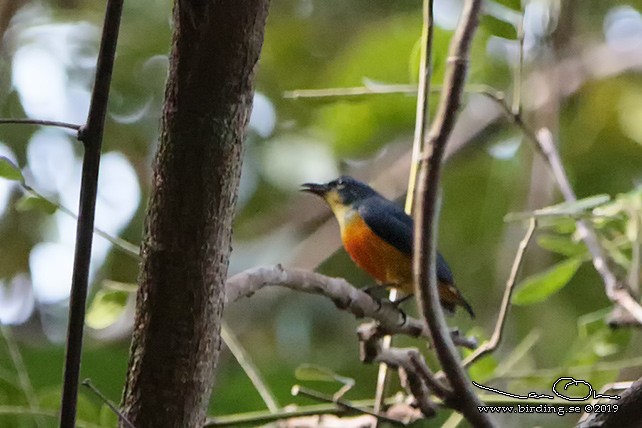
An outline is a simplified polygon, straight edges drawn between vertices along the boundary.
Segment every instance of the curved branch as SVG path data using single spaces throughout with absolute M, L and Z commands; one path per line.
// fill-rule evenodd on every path
M 476 427 L 493 427 L 493 423 L 487 415 L 479 412 L 477 407 L 483 405 L 473 390 L 464 370 L 460 358 L 450 337 L 438 294 L 436 276 L 436 239 L 439 205 L 438 197 L 440 172 L 446 145 L 454 127 L 461 101 L 461 97 L 465 83 L 471 44 L 478 22 L 482 0 L 468 0 L 465 4 L 459 24 L 451 42 L 444 88 L 437 113 L 426 144 L 427 159 L 422 160 L 417 187 L 417 207 L 415 221 L 413 269 L 415 277 L 417 299 L 424 319 L 429 328 L 436 353 L 453 391 L 447 399 L 446 404 L 462 412 L 468 421 Z
M 237 301 L 244 297 L 249 297 L 257 291 L 268 286 L 280 286 L 298 291 L 326 296 L 330 299 L 340 308 L 348 311 L 358 318 L 368 317 L 376 320 L 380 323 L 383 330 L 389 333 L 399 333 L 417 337 L 429 338 L 429 334 L 420 321 L 414 318 L 408 317 L 394 305 L 388 301 L 379 301 L 360 289 L 356 288 L 343 279 L 328 277 L 318 273 L 299 269 L 285 269 L 280 265 L 255 267 L 237 274 L 229 278 L 226 285 L 226 304 Z
M 577 197 L 570 183 L 553 137 L 548 129 L 543 128 L 536 132 L 525 123 L 521 113 L 513 113 L 501 94 L 493 91 L 487 91 L 482 93 L 498 104 L 512 123 L 518 127 L 522 132 L 534 145 L 539 154 L 545 159 L 566 202 L 575 202 Z M 576 219 L 576 227 L 582 240 L 590 253 L 594 267 L 602 279 L 607 297 L 614 303 L 625 309 L 638 324 L 642 324 L 642 307 L 617 278 L 610 268 L 604 251 L 594 230 L 589 223 L 581 219 Z
M 351 313 L 357 318 L 370 318 L 375 320 L 379 323 L 377 333 L 382 336 L 388 334 L 402 334 L 414 337 L 429 339 L 431 334 L 420 320 L 408 316 L 395 305 L 387 300 L 380 301 L 362 290 L 357 288 L 342 278 L 333 278 L 318 273 L 300 269 L 290 268 L 284 268 L 280 265 L 255 267 L 234 275 L 227 280 L 225 304 L 233 303 L 245 297 L 249 297 L 259 290 L 269 286 L 278 286 L 301 292 L 325 296 L 334 302 L 337 307 Z M 470 348 L 476 347 L 476 341 L 462 336 L 456 330 L 449 333 L 456 344 Z
M 489 353 L 493 352 L 499 345 L 501 341 L 513 291 L 516 284 L 518 274 L 523 261 L 526 250 L 532 238 L 536 228 L 537 223 L 535 218 L 531 218 L 528 229 L 518 248 L 505 289 L 496 324 L 495 329 L 489 341 L 485 342 L 463 361 L 465 368 Z

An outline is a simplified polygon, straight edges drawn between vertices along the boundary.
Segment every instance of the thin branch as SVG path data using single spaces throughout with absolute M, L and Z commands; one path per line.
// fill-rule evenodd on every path
M 412 213 L 414 193 L 417 177 L 417 173 L 420 161 L 420 156 L 424 149 L 424 145 L 430 124 L 430 111 L 429 96 L 431 89 L 432 67 L 432 48 L 434 36 L 433 0 L 423 0 L 423 22 L 421 42 L 421 60 L 420 64 L 416 111 L 415 128 L 412 149 L 412 154 L 408 186 L 408 190 L 405 203 L 405 210 L 409 215 Z
M 131 428 L 135 428 L 134 426 L 122 413 L 100 390 L 93 385 L 90 379 L 85 379 L 81 384 L 89 389 L 102 400 L 103 403 L 107 405 L 110 410 L 115 414 L 116 414 L 120 421 L 122 421 L 127 427 Z
M 443 156 L 445 151 L 446 144 L 454 126 L 461 100 L 467 71 L 467 65 L 474 33 L 477 27 L 482 0 L 469 0 L 465 4 L 458 26 L 451 42 L 444 86 L 438 110 L 426 144 L 426 159 L 422 162 L 418 180 L 414 241 L 413 269 L 415 277 L 416 293 L 421 312 L 430 331 L 435 351 L 454 393 L 445 401 L 447 405 L 461 411 L 471 424 L 478 427 L 493 427 L 493 423 L 487 415 L 479 412 L 477 407 L 483 404 L 474 392 L 463 368 L 455 347 L 450 337 L 438 293 L 436 277 L 436 248 L 437 238 L 439 181 Z
M 429 97 L 431 88 L 432 66 L 432 49 L 434 34 L 433 0 L 423 0 L 423 13 L 422 32 L 420 44 L 421 50 L 420 55 L 419 80 L 416 90 L 417 94 L 415 128 L 411 156 L 410 170 L 404 211 L 412 216 L 413 200 L 418 168 L 425 138 L 429 125 Z M 386 394 L 388 365 L 383 363 L 379 365 L 375 396 L 375 411 L 380 412 Z M 382 341 L 382 350 L 388 350 L 392 345 L 392 336 L 385 336 Z M 389 291 L 389 300 L 393 301 L 397 299 L 398 295 L 396 288 Z M 377 428 L 376 422 L 373 428 Z
M 283 98 L 297 100 L 303 99 L 316 100 L 343 98 L 360 98 L 372 95 L 391 94 L 396 94 L 417 95 L 417 86 L 412 84 L 381 84 L 379 85 L 369 85 L 357 87 L 345 87 L 317 89 L 300 89 L 283 92 Z
M 534 143 L 534 147 L 546 160 L 561 192 L 566 202 L 576 202 L 577 198 L 569 180 L 550 131 L 544 128 L 536 133 L 525 123 L 521 114 L 514 114 L 500 93 L 489 91 L 483 94 L 499 104 L 503 109 L 507 116 L 516 126 L 520 128 L 525 136 Z M 642 324 L 642 307 L 621 284 L 609 267 L 607 258 L 595 232 L 589 223 L 581 219 L 576 219 L 576 227 L 581 238 L 591 255 L 594 267 L 603 280 L 607 297 L 612 301 L 627 310 L 636 320 L 638 324 Z
M 335 404 L 317 404 L 304 406 L 292 405 L 280 410 L 279 413 L 274 414 L 267 411 L 258 411 L 209 417 L 204 427 L 255 426 L 256 426 L 280 420 L 290 420 L 307 416 L 320 416 L 325 419 L 329 415 L 339 415 L 343 416 L 354 413 Z M 541 404 L 541 399 L 534 398 L 526 399 L 518 399 L 495 394 L 488 394 L 482 393 L 478 395 L 484 402 L 490 405 L 494 405 Z M 571 402 L 557 398 L 553 400 L 547 400 L 547 404 L 559 406 L 576 406 L 580 404 L 588 404 L 590 401 L 575 402 Z M 368 407 L 374 404 L 374 399 L 366 399 L 364 400 L 354 400 L 350 402 L 356 407 Z M 387 405 L 393 406 L 398 403 L 398 399 L 394 398 L 387 398 L 385 401 Z M 390 414 L 390 410 L 386 413 Z
M 384 348 L 381 340 L 381 336 L 373 322 L 360 325 L 357 331 L 360 347 L 360 360 L 365 363 L 377 363 L 384 364 L 389 368 L 398 368 L 401 383 L 411 397 L 413 397 L 424 418 L 433 417 L 436 413 L 436 407 L 430 396 L 433 392 L 440 400 L 445 400 L 451 391 L 437 380 L 428 367 L 419 351 L 414 348 Z
M 383 84 L 349 87 L 341 87 L 317 89 L 298 89 L 283 92 L 283 98 L 299 101 L 321 102 L 352 101 L 357 101 L 371 96 L 386 95 L 402 95 L 417 96 L 419 86 L 412 84 Z M 465 86 L 464 92 L 469 93 L 479 93 L 488 89 L 488 86 L 483 84 L 471 84 Z M 429 94 L 436 94 L 441 93 L 443 89 L 442 85 L 431 85 L 426 91 Z
M 410 391 L 415 400 L 415 404 L 421 411 L 425 418 L 431 418 L 435 416 L 437 411 L 437 405 L 431 400 L 430 396 L 431 392 L 422 378 L 416 371 L 415 367 L 409 366 L 400 367 L 399 374 L 402 385 Z M 387 351 L 393 351 L 396 349 L 391 349 Z M 417 350 L 414 354 L 419 354 Z
M 84 143 L 85 149 L 83 160 L 75 251 L 72 279 L 65 359 L 64 378 L 61 407 L 60 428 L 74 428 L 76 419 L 78 387 L 82 348 L 92 244 L 97 193 L 99 167 L 104 126 L 107 110 L 109 92 L 123 5 L 123 0 L 108 0 L 106 9 L 93 89 L 86 125 L 78 130 L 78 138 Z
M 277 413 L 280 407 L 274 395 L 266 383 L 258 369 L 245 349 L 238 340 L 236 336 L 232 333 L 228 324 L 224 320 L 221 330 L 221 335 L 223 340 L 254 386 L 266 405 L 269 411 L 273 413 Z
M 318 273 L 300 269 L 284 268 L 280 265 L 255 267 L 239 273 L 229 278 L 226 284 L 226 305 L 252 295 L 256 292 L 269 286 L 278 286 L 288 288 L 296 291 L 325 296 L 331 300 L 340 309 L 350 312 L 357 318 L 370 318 L 377 321 L 378 335 L 404 334 L 413 337 L 430 338 L 430 332 L 420 320 L 408 316 L 394 304 L 386 300 L 380 301 L 364 291 L 355 287 L 342 278 L 333 278 Z M 449 333 L 458 345 L 470 348 L 475 347 L 475 340 L 463 337 L 456 330 Z
M 56 121 L 45 120 L 29 119 L 18 119 L 4 118 L 0 118 L 0 124 L 26 124 L 31 125 L 50 126 L 64 128 L 73 130 L 78 131 L 81 129 L 81 125 L 64 122 Z
M 563 166 L 553 138 L 549 131 L 543 128 L 535 135 L 535 142 L 540 149 L 549 165 L 564 198 L 568 202 L 576 202 L 577 198 Z M 595 268 L 602 277 L 604 281 L 607 296 L 615 301 L 615 292 L 618 287 L 617 279 L 608 266 L 606 257 L 595 233 L 589 225 L 583 219 L 576 222 L 578 232 L 580 237 L 585 243 L 593 258 L 593 263 Z
M 235 358 L 239 363 L 250 380 L 271 411 L 276 411 L 279 407 L 274 395 L 269 389 L 251 360 L 247 352 L 238 341 L 236 337 L 231 331 L 228 325 L 224 323 L 221 330 L 221 334 L 223 339 Z M 123 239 L 108 233 L 97 227 L 94 227 L 94 232 L 108 241 L 118 249 L 135 260 L 140 261 L 140 251 L 139 247 Z M 59 210 L 77 220 L 78 216 L 74 212 L 57 202 L 47 197 L 39 192 L 29 185 L 23 179 L 20 183 L 24 190 L 33 194 L 36 196 L 45 200 L 54 206 Z
M 256 426 L 280 420 L 285 420 L 307 416 L 330 415 L 347 415 L 355 413 L 332 402 L 328 404 L 319 404 L 303 406 L 289 406 L 284 409 L 280 409 L 278 413 L 271 413 L 268 411 L 260 411 L 209 417 L 204 427 L 245 426 Z M 373 399 L 365 400 L 354 400 L 350 402 L 356 407 L 368 407 L 373 405 Z M 392 400 L 386 400 L 391 404 Z
M 335 397 L 328 395 L 298 385 L 294 385 L 291 392 L 293 396 L 302 395 L 326 403 L 333 403 L 357 413 L 361 413 L 369 415 L 381 420 L 392 424 L 396 426 L 401 426 L 405 425 L 400 421 L 386 417 L 387 416 L 373 412 L 366 408 L 358 406 L 351 402 L 344 399 L 336 399 Z
M 94 227 L 94 233 L 108 241 L 117 249 L 136 260 L 140 260 L 139 252 L 140 253 L 139 247 L 117 236 L 112 235 L 105 231 L 97 227 Z M 78 220 L 78 215 L 67 207 L 49 198 L 36 190 L 25 182 L 23 180 L 20 184 L 26 192 L 29 192 L 53 205 L 56 209 L 73 218 Z
M 405 379 L 402 378 L 402 383 L 415 399 L 424 416 L 428 418 L 434 416 L 437 408 L 429 395 L 434 394 L 443 401 L 453 392 L 436 380 L 433 374 L 429 369 L 419 351 L 413 348 L 407 349 L 389 348 L 391 349 L 381 349 L 377 357 L 377 361 L 383 362 L 390 367 L 397 367 L 403 370 Z
M 244 297 L 248 297 L 257 291 L 269 286 L 280 286 L 307 293 L 323 295 L 331 299 L 337 306 L 350 312 L 357 318 L 367 317 L 377 320 L 380 324 L 382 329 L 391 334 L 396 333 L 406 334 L 415 337 L 428 337 L 428 332 L 419 320 L 407 316 L 394 305 L 387 301 L 379 302 L 367 293 L 354 287 L 342 278 L 332 278 L 313 272 L 297 269 L 286 269 L 279 265 L 273 266 L 256 267 L 237 274 L 229 278 L 226 285 L 226 304 L 237 301 Z
M 490 340 L 484 343 L 465 359 L 463 363 L 465 367 L 470 365 L 487 354 L 495 350 L 501 341 L 508 312 L 510 305 L 511 296 L 516 283 L 518 273 L 522 264 L 526 250 L 534 234 L 537 223 L 535 218 L 532 218 L 529 223 L 529 227 L 524 237 L 519 244 L 518 250 L 513 263 L 509 277 L 507 281 L 498 317 L 495 328 Z

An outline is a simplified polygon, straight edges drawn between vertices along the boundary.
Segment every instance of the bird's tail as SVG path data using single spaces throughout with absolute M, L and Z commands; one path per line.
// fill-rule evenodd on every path
M 464 298 L 457 288 L 451 284 L 446 284 L 440 281 L 439 286 L 439 293 L 442 306 L 450 313 L 454 313 L 457 306 L 462 306 L 469 314 L 471 318 L 475 318 L 475 314 L 471 306 Z

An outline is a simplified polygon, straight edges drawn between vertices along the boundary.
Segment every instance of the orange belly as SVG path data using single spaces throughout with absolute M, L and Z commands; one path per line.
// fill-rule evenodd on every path
M 347 221 L 341 231 L 342 239 L 345 248 L 355 263 L 375 279 L 380 284 L 395 287 L 406 293 L 413 293 L 411 257 L 401 252 L 374 234 L 360 217 L 357 215 Z

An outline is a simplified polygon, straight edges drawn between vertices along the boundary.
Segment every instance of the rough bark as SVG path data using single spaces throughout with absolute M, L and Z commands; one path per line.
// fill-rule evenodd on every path
M 137 428 L 154 427 L 194 427 L 203 425 L 221 343 L 220 327 L 230 247 L 232 218 L 239 180 L 243 140 L 252 105 L 254 72 L 262 44 L 269 0 L 176 0 L 174 7 L 174 32 L 159 149 L 155 162 L 151 198 L 147 212 L 136 315 L 123 407 L 124 414 Z
M 601 408 L 611 410 L 604 412 L 597 412 L 590 413 L 587 419 L 578 423 L 577 428 L 638 428 L 642 426 L 642 379 L 638 379 L 632 386 L 620 394 L 621 398 L 618 400 L 610 400 Z M 613 411 L 614 404 L 618 406 L 617 411 Z

